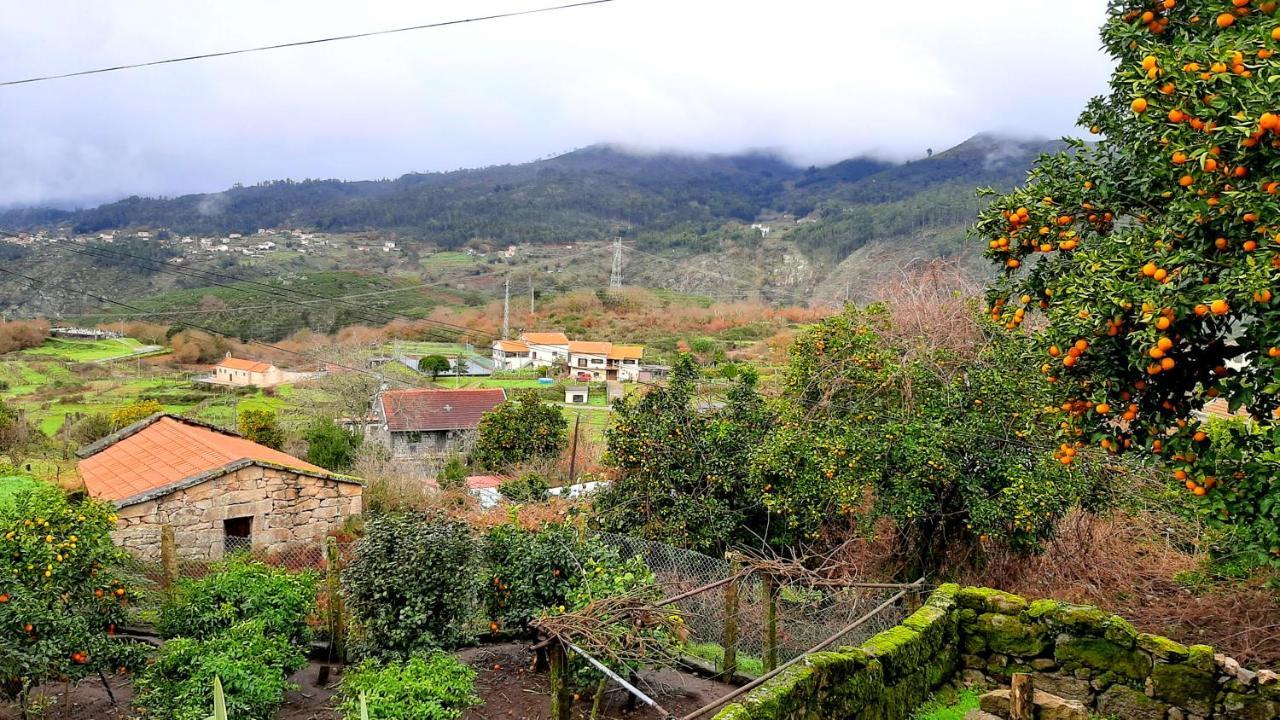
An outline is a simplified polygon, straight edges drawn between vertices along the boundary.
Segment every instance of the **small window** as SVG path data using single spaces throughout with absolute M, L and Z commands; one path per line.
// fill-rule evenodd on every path
M 243 551 L 249 551 L 252 547 L 252 516 L 229 518 L 224 520 L 224 554 L 230 554 Z

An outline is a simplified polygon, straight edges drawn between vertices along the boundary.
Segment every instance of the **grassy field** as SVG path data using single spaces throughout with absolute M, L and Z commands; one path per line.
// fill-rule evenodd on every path
M 19 491 L 38 487 L 42 484 L 35 479 L 25 476 L 0 476 L 0 504 L 4 503 Z
M 963 690 L 958 693 L 952 692 L 940 693 L 918 708 L 912 716 L 913 720 L 963 720 L 969 711 L 979 708 L 979 693 L 974 690 Z
M 420 265 L 425 269 L 433 269 L 466 267 L 477 263 L 480 259 L 464 252 L 453 251 L 435 253 L 421 259 Z
M 20 355 L 55 359 L 70 362 L 92 362 L 130 356 L 145 346 L 134 338 L 121 338 L 98 340 L 77 340 L 57 338 L 49 338 L 40 346 L 20 351 Z
M 397 349 L 401 354 L 414 356 L 436 354 L 452 358 L 462 354 L 468 354 L 464 345 L 459 343 L 452 343 L 417 341 L 400 341 L 382 346 L 381 353 L 390 354 Z

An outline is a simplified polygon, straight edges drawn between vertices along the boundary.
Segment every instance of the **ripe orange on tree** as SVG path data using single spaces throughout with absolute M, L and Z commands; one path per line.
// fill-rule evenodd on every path
M 1045 322 L 1012 324 L 1014 333 L 1029 327 L 1042 348 L 1067 347 L 1081 337 L 1100 347 L 1085 363 L 1070 357 L 1052 371 L 1053 389 L 1065 400 L 1125 408 L 1123 429 L 1104 413 L 1069 413 L 1062 433 L 1091 447 L 1153 453 L 1188 473 L 1188 487 L 1262 550 L 1280 547 L 1280 503 L 1262 501 L 1280 479 L 1280 469 L 1266 460 L 1274 432 L 1280 434 L 1280 394 L 1273 385 L 1280 371 L 1280 312 L 1280 305 L 1271 301 L 1280 281 L 1280 85 L 1258 79 L 1280 76 L 1280 19 L 1275 2 L 1177 0 L 1173 9 L 1149 0 L 1118 0 L 1111 4 L 1101 36 L 1115 62 L 1110 93 L 1090 101 L 1079 120 L 1098 135 L 1096 148 L 1080 144 L 1043 160 L 1029 175 L 1024 186 L 994 200 L 975 225 L 980 237 L 1008 237 L 1008 244 L 985 252 L 1002 270 L 987 292 L 996 321 L 1007 326 L 1013 315 L 1009 297 L 1054 298 L 1052 303 L 1025 306 Z M 1022 228 L 1052 225 L 1061 212 L 1038 202 L 1052 196 L 1057 208 L 1082 207 L 1118 222 L 1072 224 L 1080 250 L 1072 253 L 1039 253 Z M 1234 429 L 1211 440 L 1194 413 L 1216 398 L 1249 417 L 1254 430 Z M 1004 215 L 1016 208 L 1029 211 L 1015 226 Z

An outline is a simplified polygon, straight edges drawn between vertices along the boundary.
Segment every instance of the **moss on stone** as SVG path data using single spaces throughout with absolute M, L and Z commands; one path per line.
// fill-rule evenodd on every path
M 1150 658 L 1141 651 L 1130 649 L 1102 638 L 1062 636 L 1057 639 L 1055 650 L 1055 660 L 1065 668 L 1072 669 L 1083 666 L 1102 672 L 1110 672 L 1129 681 L 1139 682 L 1144 680 L 1150 672 L 1152 665 Z
M 1218 689 L 1214 673 L 1183 663 L 1156 663 L 1150 675 L 1152 692 L 1155 697 L 1186 709 L 1198 715 L 1208 715 L 1213 707 Z
M 938 652 L 945 644 L 953 644 L 955 639 L 954 620 L 953 616 L 945 610 L 935 606 L 925 605 L 904 620 L 901 624 L 916 631 L 921 635 L 925 645 L 925 653 L 932 654 Z
M 741 704 L 731 704 L 723 709 L 714 716 L 714 720 L 752 720 L 752 716 L 749 710 Z
M 990 588 L 970 587 L 964 587 L 957 592 L 956 599 L 957 603 L 960 607 L 974 610 L 980 613 L 992 612 L 1008 614 L 1018 614 L 1027 608 L 1028 604 L 1027 600 L 1019 596 Z
M 1047 617 L 1052 617 L 1062 605 L 1060 602 L 1050 599 L 1040 599 L 1030 603 L 1024 614 L 1028 619 L 1035 620 Z
M 1105 631 L 1108 614 L 1096 607 L 1062 603 L 1050 617 L 1055 624 L 1076 634 L 1083 635 L 1102 635 Z
M 1137 639 L 1137 646 L 1153 655 L 1154 657 L 1172 662 L 1183 662 L 1189 658 L 1189 647 L 1165 637 L 1142 632 Z
M 960 589 L 959 585 L 955 583 L 944 583 L 936 588 L 930 595 L 926 602 L 926 605 L 940 608 L 946 610 L 953 610 L 956 606 L 956 597 Z
M 864 642 L 860 648 L 870 656 L 879 660 L 883 667 L 886 681 L 892 681 L 904 677 L 921 664 L 927 657 L 927 643 L 921 634 L 914 629 L 902 625 L 898 625 L 876 635 Z
M 1049 641 L 1044 627 L 1037 623 L 1025 623 L 1013 616 L 996 613 L 985 613 L 979 616 L 974 631 L 983 637 L 988 648 L 993 652 L 1026 657 L 1034 657 L 1045 651 L 1048 647 Z
M 1211 672 L 1215 670 L 1214 653 L 1213 648 L 1207 645 L 1199 644 L 1189 646 L 1187 663 L 1199 669 Z

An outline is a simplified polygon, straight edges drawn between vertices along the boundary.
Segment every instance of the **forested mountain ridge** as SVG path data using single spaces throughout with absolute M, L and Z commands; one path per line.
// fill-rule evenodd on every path
M 898 165 L 860 157 L 821 168 L 801 168 L 768 153 L 702 156 L 631 152 L 609 145 L 594 146 L 532 163 L 439 173 L 405 175 L 393 180 L 359 181 L 323 180 L 275 181 L 213 193 L 166 198 L 133 197 L 81 211 L 21 209 L 0 213 L 0 227 L 19 230 L 55 226 L 82 233 L 134 228 L 167 228 L 182 234 L 247 233 L 261 227 L 303 227 L 329 232 L 387 230 L 444 248 L 455 248 L 477 237 L 499 243 L 570 242 L 641 230 L 652 233 L 695 224 L 718 224 L 729 221 L 749 222 L 765 213 L 790 213 L 800 218 L 815 212 L 819 220 L 831 220 L 850 207 L 894 203 L 953 182 L 971 200 L 975 186 L 1010 184 L 1027 169 L 1036 152 L 1049 148 L 1047 143 L 1011 141 L 984 135 L 929 158 Z M 812 248 L 825 243 L 822 232 L 811 232 L 804 244 Z

